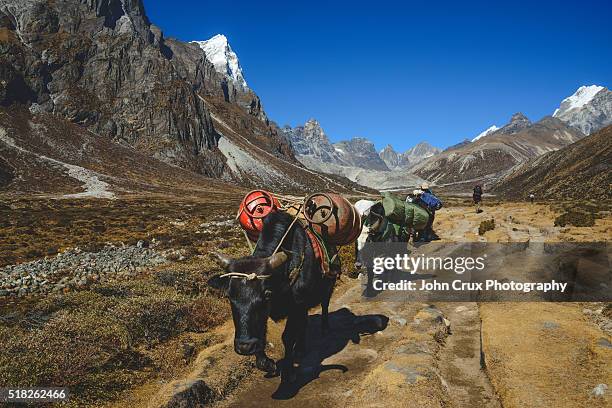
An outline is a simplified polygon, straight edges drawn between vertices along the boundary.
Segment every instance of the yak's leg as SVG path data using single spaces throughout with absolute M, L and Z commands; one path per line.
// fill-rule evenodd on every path
M 284 357 L 281 367 L 281 382 L 294 382 L 296 378 L 296 375 L 294 366 L 296 346 L 297 342 L 305 343 L 305 338 L 307 319 L 307 309 L 298 307 L 288 316 L 285 329 L 282 335 L 282 339 L 285 351 Z
M 256 366 L 258 369 L 268 373 L 276 373 L 276 365 L 273 359 L 271 359 L 264 353 L 266 352 L 262 350 L 261 352 L 256 353 Z
M 328 318 L 329 310 L 329 305 L 333 291 L 336 279 L 332 279 L 324 278 L 324 282 L 325 282 L 323 290 L 323 296 L 321 304 L 322 308 L 322 317 L 321 321 L 322 325 L 321 329 L 323 335 L 327 335 L 329 331 L 329 316 Z

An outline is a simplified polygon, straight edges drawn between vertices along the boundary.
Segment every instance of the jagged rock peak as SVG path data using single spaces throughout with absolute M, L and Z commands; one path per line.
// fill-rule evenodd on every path
M 515 113 L 514 113 L 511 118 L 510 123 L 524 122 L 531 123 L 531 122 L 523 113 L 519 112 Z
M 509 123 L 504 126 L 500 129 L 495 132 L 501 134 L 509 134 L 507 135 L 518 133 L 518 132 L 531 126 L 532 124 L 530 120 L 521 112 L 516 112 L 518 113 L 513 114 Z
M 612 91 L 602 86 L 596 85 L 582 86 L 572 95 L 564 99 L 552 115 L 561 120 L 569 125 L 581 130 L 585 134 L 590 134 L 608 125 L 612 124 Z
M 216 71 L 230 80 L 237 86 L 244 90 L 248 89 L 238 57 L 229 44 L 227 37 L 222 34 L 218 34 L 205 41 L 191 41 L 200 46 L 206 57 L 214 66 Z
M 283 134 L 290 143 L 297 154 L 311 156 L 315 157 L 324 162 L 336 162 L 338 158 L 334 148 L 317 120 L 313 119 L 309 119 L 303 126 L 297 126 L 293 128 L 286 126 L 282 129 Z
M 378 153 L 380 157 L 391 170 L 399 165 L 399 155 L 389 143 Z

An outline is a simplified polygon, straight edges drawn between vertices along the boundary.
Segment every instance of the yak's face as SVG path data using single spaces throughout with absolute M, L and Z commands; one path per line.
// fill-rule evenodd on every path
M 364 226 L 368 227 L 369 234 L 375 234 L 379 232 L 384 223 L 385 214 L 382 204 L 377 203 L 371 207 L 365 216 Z
M 263 352 L 266 344 L 266 333 L 267 321 L 270 314 L 271 300 L 273 295 L 271 283 L 274 270 L 287 260 L 287 256 L 283 252 L 268 258 L 257 258 L 249 257 L 233 260 L 220 257 L 227 274 L 221 275 L 223 279 L 229 280 L 227 293 L 230 302 L 235 329 L 234 348 L 237 354 L 250 355 Z

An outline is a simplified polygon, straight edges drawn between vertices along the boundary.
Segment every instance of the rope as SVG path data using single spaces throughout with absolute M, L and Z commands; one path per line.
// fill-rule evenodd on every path
M 272 254 L 270 255 L 272 256 L 276 254 L 280 248 L 284 241 L 284 240 L 290 231 L 293 226 L 297 221 L 299 217 L 296 215 L 294 218 L 294 219 L 285 232 L 279 243 Z M 298 209 L 298 214 L 301 207 L 301 205 Z
M 244 236 L 250 249 L 252 255 L 254 252 L 254 248 L 245 230 L 241 228 Z
M 238 278 L 244 278 L 248 280 L 260 279 L 261 280 L 267 279 L 271 277 L 271 275 L 258 275 L 254 273 L 248 274 L 235 272 L 231 272 L 229 273 L 223 274 L 218 277 L 223 278 L 223 277 Z

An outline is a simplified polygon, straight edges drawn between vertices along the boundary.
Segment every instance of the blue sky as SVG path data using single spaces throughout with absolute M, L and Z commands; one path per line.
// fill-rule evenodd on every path
M 218 33 L 225 34 L 238 55 L 248 84 L 261 98 L 268 116 L 279 124 L 298 125 L 312 117 L 317 118 L 333 142 L 360 135 L 371 139 L 379 149 L 389 142 L 401 152 L 423 139 L 444 148 L 494 125 L 502 126 L 514 112 L 521 111 L 534 121 L 552 113 L 562 99 L 584 84 L 612 85 L 612 1 L 521 1 L 501 2 L 421 1 L 405 2 L 375 1 L 307 1 L 180 1 L 144 0 L 148 16 L 167 36 L 185 40 L 204 40 Z

